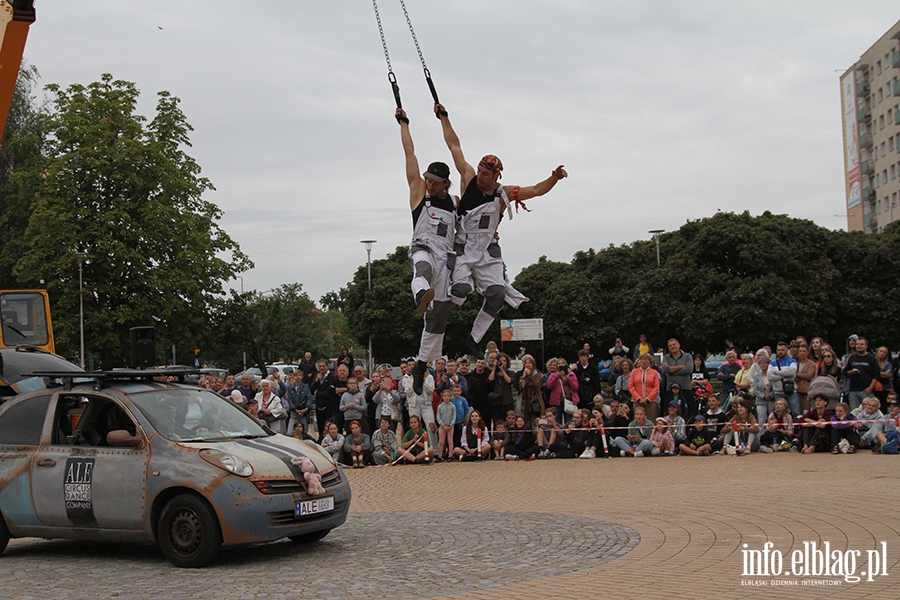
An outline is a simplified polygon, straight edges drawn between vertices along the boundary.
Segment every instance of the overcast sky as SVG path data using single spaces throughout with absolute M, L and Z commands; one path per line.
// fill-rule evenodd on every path
M 446 105 L 470 163 L 491 152 L 504 160 L 503 184 L 530 185 L 546 178 L 557 164 L 564 164 L 571 176 L 499 229 L 511 278 L 542 255 L 568 262 L 576 251 L 650 238 L 649 229 L 671 230 L 719 211 L 781 212 L 831 228 L 846 228 L 838 76 L 900 18 L 897 1 L 662 1 L 514 0 L 429 2 L 406 0 L 416 33 L 442 102 Z M 224 211 L 221 224 L 257 265 L 243 276 L 245 289 L 265 290 L 296 280 L 314 300 L 345 285 L 367 257 L 361 239 L 376 239 L 373 261 L 410 242 L 411 226 L 403 158 L 384 58 L 371 3 L 361 0 L 243 2 L 214 0 L 136 2 L 36 0 L 37 20 L 31 28 L 24 58 L 39 69 L 44 84 L 91 83 L 105 73 L 136 83 L 142 92 L 141 113 L 152 117 L 156 92 L 166 89 L 182 100 L 181 106 L 193 128 L 191 153 L 218 190 L 206 196 Z M 420 162 L 450 161 L 399 1 L 381 0 L 378 5 Z

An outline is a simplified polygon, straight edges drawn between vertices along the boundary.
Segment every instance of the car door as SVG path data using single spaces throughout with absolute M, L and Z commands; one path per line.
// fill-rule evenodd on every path
M 46 437 L 32 464 L 32 497 L 38 518 L 45 526 L 64 527 L 84 527 L 121 530 L 140 530 L 144 527 L 147 467 L 150 455 L 149 444 L 125 405 L 116 398 L 94 393 L 58 392 L 56 396 L 54 424 L 51 435 Z M 108 432 L 125 428 L 142 439 L 139 448 L 111 446 L 107 438 Z
M 35 526 L 39 524 L 31 499 L 30 468 L 34 456 L 38 452 L 52 395 L 48 393 L 35 397 L 9 402 L 0 415 L 0 508 L 11 530 L 15 532 L 22 528 Z

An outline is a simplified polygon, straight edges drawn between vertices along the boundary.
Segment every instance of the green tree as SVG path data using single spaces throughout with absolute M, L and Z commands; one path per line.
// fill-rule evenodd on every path
M 28 221 L 36 198 L 34 191 L 40 173 L 26 167 L 39 160 L 46 135 L 46 108 L 38 103 L 34 92 L 39 76 L 36 67 L 23 64 L 18 76 L 0 149 L 0 288 L 16 287 L 12 272 L 15 263 L 24 251 Z
M 200 174 L 200 166 L 185 152 L 192 129 L 178 105 L 178 99 L 164 91 L 158 93 L 156 113 L 150 121 L 134 112 L 139 93 L 134 84 L 104 74 L 99 82 L 67 87 L 47 86 L 53 96 L 49 109 L 48 134 L 42 158 L 29 168 L 37 199 L 26 230 L 27 248 L 15 265 L 14 274 L 21 285 L 36 285 L 42 279 L 51 295 L 57 345 L 62 353 L 73 354 L 78 331 L 77 253 L 84 253 L 85 335 L 87 349 L 100 354 L 104 366 L 116 365 L 127 353 L 129 327 L 156 323 L 162 340 L 195 340 L 204 328 L 215 298 L 222 293 L 222 282 L 253 266 L 237 245 L 217 224 L 222 212 L 202 196 L 214 186 Z
M 631 346 L 642 332 L 658 347 L 664 347 L 666 339 L 677 336 L 685 348 L 697 352 L 719 352 L 732 342 L 749 350 L 801 335 L 839 341 L 855 331 L 895 347 L 900 341 L 900 318 L 888 300 L 900 275 L 900 235 L 889 232 L 877 236 L 828 230 L 808 221 L 766 212 L 756 218 L 747 213 L 721 213 L 691 222 L 660 237 L 662 266 L 656 266 L 655 242 L 647 241 L 577 253 L 571 263 L 554 263 L 542 258 L 522 271 L 514 285 L 533 300 L 523 305 L 516 315 L 545 318 L 547 353 L 569 356 L 587 340 L 603 353 L 619 335 Z
M 328 327 L 328 316 L 317 309 L 299 283 L 284 284 L 270 293 L 261 294 L 255 291 L 243 293 L 234 292 L 220 303 L 213 313 L 213 322 L 208 331 L 203 353 L 204 361 L 225 366 L 234 371 L 242 364 L 243 352 L 247 355 L 248 364 L 255 365 L 263 370 L 265 365 L 282 360 L 289 362 L 299 360 L 307 350 L 315 357 L 324 357 L 327 351 Z

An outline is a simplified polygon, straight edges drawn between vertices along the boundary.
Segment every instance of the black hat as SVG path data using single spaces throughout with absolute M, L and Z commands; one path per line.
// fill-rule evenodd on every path
M 450 170 L 448 165 L 442 162 L 433 162 L 428 167 L 426 171 L 423 175 L 426 178 L 438 181 L 446 181 L 450 175 Z

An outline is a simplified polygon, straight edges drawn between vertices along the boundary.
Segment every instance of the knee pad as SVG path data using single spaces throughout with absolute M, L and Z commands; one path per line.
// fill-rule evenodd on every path
M 449 311 L 451 306 L 451 302 L 434 302 L 432 308 L 425 313 L 425 331 L 429 333 L 438 334 L 444 334 L 449 316 Z
M 431 282 L 433 275 L 433 271 L 432 267 L 430 263 L 425 261 L 420 261 L 415 263 L 414 268 L 414 277 L 423 277 Z
M 451 286 L 451 296 L 458 298 L 464 298 L 469 295 L 472 291 L 472 287 L 467 283 L 456 283 Z
M 488 314 L 496 317 L 502 307 L 505 296 L 505 286 L 501 285 L 492 285 L 487 288 L 484 293 L 484 303 L 483 310 Z

